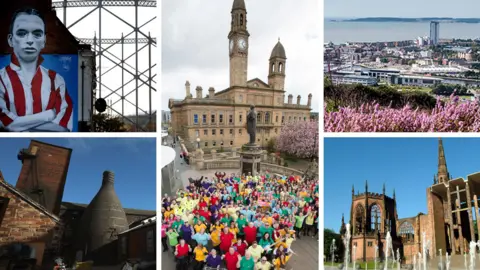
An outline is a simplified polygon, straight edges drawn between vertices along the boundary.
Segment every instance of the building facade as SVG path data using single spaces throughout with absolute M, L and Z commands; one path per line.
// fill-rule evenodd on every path
M 391 233 L 394 251 L 398 248 L 405 263 L 412 263 L 414 254 L 422 253 L 422 247 L 424 243 L 429 243 L 431 250 L 447 252 L 452 255 L 460 255 L 468 252 L 470 241 L 480 241 L 478 233 L 480 224 L 475 222 L 480 216 L 478 197 L 480 193 L 480 173 L 468 174 L 467 179 L 459 178 L 452 178 L 448 171 L 442 140 L 439 138 L 438 149 L 438 170 L 433 179 L 433 185 L 426 188 L 427 214 L 421 213 L 413 217 L 398 218 L 396 207 L 397 203 L 394 192 L 393 199 L 385 195 L 385 187 L 382 194 L 369 193 L 367 184 L 364 193 L 355 195 L 352 189 L 352 200 L 350 222 L 352 230 L 351 251 L 354 245 L 357 249 L 355 260 L 362 261 L 369 261 L 374 259 L 375 246 L 378 246 L 378 258 L 385 258 L 384 249 L 386 232 Z M 433 257 L 437 256 L 437 252 L 431 252 L 428 256 Z M 342 227 L 341 232 L 343 235 L 345 226 L 342 218 Z
M 201 86 L 196 86 L 194 97 L 191 92 L 190 84 L 187 80 L 185 87 L 185 98 L 181 100 L 169 99 L 172 132 L 185 140 L 187 147 L 195 148 L 199 139 L 201 148 L 219 149 L 239 147 L 249 141 L 246 129 L 246 116 L 252 104 L 256 106 L 257 116 L 257 144 L 266 145 L 270 139 L 278 135 L 283 124 L 288 122 L 309 121 L 311 106 L 312 94 L 308 96 L 307 104 L 302 104 L 300 94 L 294 103 L 292 94 L 288 95 L 288 101 L 285 103 L 286 52 L 279 40 L 272 50 L 269 60 L 268 82 L 265 82 L 258 78 L 247 80 L 248 66 L 249 33 L 247 29 L 247 12 L 244 0 L 233 0 L 231 29 L 228 35 L 229 42 L 230 76 L 230 84 L 228 88 L 217 92 L 214 88 L 210 87 L 206 96 Z
M 432 21 L 430 24 L 430 40 L 432 44 L 433 45 L 437 45 L 439 42 L 440 37 L 439 36 L 439 31 L 440 26 L 438 21 Z

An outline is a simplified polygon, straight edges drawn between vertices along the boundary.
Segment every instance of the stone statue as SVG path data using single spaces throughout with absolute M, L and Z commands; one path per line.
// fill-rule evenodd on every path
M 255 144 L 256 134 L 256 128 L 257 114 L 255 110 L 255 106 L 253 105 L 251 105 L 249 113 L 247 115 L 247 131 L 250 137 L 249 144 Z

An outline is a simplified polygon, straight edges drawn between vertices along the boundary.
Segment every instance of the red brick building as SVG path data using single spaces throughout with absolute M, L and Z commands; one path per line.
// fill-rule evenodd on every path
M 355 195 L 352 189 L 352 201 L 350 221 L 352 232 L 351 249 L 356 245 L 356 254 L 355 259 L 361 261 L 372 261 L 375 255 L 375 246 L 379 247 L 378 258 L 382 260 L 385 256 L 384 252 L 385 238 L 386 233 L 390 232 L 392 237 L 394 251 L 398 248 L 404 263 L 411 263 L 415 254 L 422 253 L 422 245 L 430 242 L 430 249 L 435 251 L 428 256 L 437 257 L 437 251 L 441 249 L 443 254 L 447 252 L 452 255 L 468 253 L 468 244 L 472 241 L 479 242 L 480 221 L 475 224 L 474 220 L 480 220 L 480 212 L 478 198 L 480 194 L 480 173 L 468 174 L 467 179 L 459 178 L 453 179 L 449 174 L 442 140 L 439 138 L 438 149 L 438 170 L 434 177 L 433 185 L 426 188 L 427 214 L 420 213 L 413 217 L 399 219 L 397 214 L 395 192 L 392 199 L 385 195 L 385 188 L 382 194 L 369 193 L 367 184 L 364 193 Z M 346 227 L 342 219 L 342 228 Z

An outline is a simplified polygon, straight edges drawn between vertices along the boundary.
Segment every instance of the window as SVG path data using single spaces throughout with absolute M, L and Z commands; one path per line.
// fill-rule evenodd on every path
M 223 124 L 223 114 L 219 114 L 219 123 L 222 124 Z
M 370 230 L 373 231 L 379 231 L 380 229 L 381 216 L 380 207 L 376 204 L 375 204 L 371 206 L 370 214 L 371 218 L 371 222 L 370 223 L 371 225 Z
M 243 116 L 241 113 L 239 116 L 239 122 L 242 123 L 243 117 Z
M 269 123 L 270 121 L 270 116 L 269 112 L 266 112 L 265 115 L 265 121 L 264 119 L 265 123 Z
M 208 134 L 208 130 L 206 129 L 204 129 L 204 135 L 207 136 Z
M 282 72 L 283 66 L 283 65 L 281 62 L 279 65 L 279 72 Z
M 216 129 L 212 129 L 212 135 L 216 135 Z
M 205 142 L 205 147 L 208 147 L 208 142 Z
M 276 115 L 275 121 L 277 124 L 279 119 L 278 115 Z
M 259 111 L 257 114 L 257 122 L 261 122 L 261 114 Z
M 274 131 L 275 133 L 276 135 L 278 133 L 278 129 L 276 127 Z
M 224 144 L 223 140 L 222 142 L 221 140 L 220 146 L 223 146 Z
M 242 129 L 239 129 L 239 133 L 238 131 L 239 135 L 242 135 Z
M 286 116 L 282 116 L 281 124 L 282 123 L 284 123 L 285 117 Z
M 367 245 L 369 246 L 367 247 L 372 247 L 373 246 L 373 242 L 371 241 L 369 241 Z
M 406 221 L 400 225 L 399 229 L 399 233 L 398 233 L 401 238 L 402 242 L 406 243 L 410 242 L 414 242 L 414 234 L 415 234 L 413 225 L 410 222 Z
M 204 114 L 202 116 L 202 123 L 205 124 L 207 123 L 207 116 L 208 115 Z
M 230 135 L 234 135 L 233 134 L 234 129 L 230 129 L 229 132 Z
M 294 120 L 295 123 L 297 121 L 297 117 L 295 115 Z
M 289 122 L 291 122 L 292 118 L 292 116 L 289 116 Z
M 233 146 L 233 141 L 230 141 L 230 146 Z
M 193 116 L 194 120 L 194 124 L 198 124 L 198 114 L 194 114 L 194 118 Z
M 149 230 L 146 235 L 146 243 L 147 253 L 154 253 L 155 251 L 155 247 L 154 234 L 153 230 Z
M 307 117 L 304 117 L 304 121 L 307 121 Z
M 211 123 L 214 124 L 215 122 L 215 114 L 211 114 Z
M 1 227 L 4 218 L 5 212 L 6 212 L 9 201 L 9 199 L 7 198 L 0 197 L 0 225 Z
M 243 102 L 243 95 L 239 95 L 239 102 Z
M 199 137 L 199 130 L 195 130 L 195 137 Z
M 222 129 L 220 129 L 220 135 L 224 135 L 224 130 Z
M 229 115 L 229 124 L 233 124 L 233 115 Z
M 212 142 L 212 146 L 216 147 L 214 146 L 216 146 L 216 142 L 214 141 Z

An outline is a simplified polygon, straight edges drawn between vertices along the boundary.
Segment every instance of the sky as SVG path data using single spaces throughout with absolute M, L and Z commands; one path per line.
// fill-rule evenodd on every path
M 229 42 L 227 36 L 230 30 L 231 12 L 233 0 L 206 0 L 202 1 L 182 0 L 164 0 L 162 4 L 162 82 L 161 105 L 163 110 L 168 110 L 168 102 L 170 98 L 181 99 L 185 97 L 185 81 L 189 81 L 191 85 L 191 92 L 194 96 L 196 86 L 202 86 L 205 96 L 209 87 L 214 87 L 217 92 L 229 87 L 229 56 L 228 52 Z M 258 77 L 267 83 L 268 67 L 268 60 L 272 50 L 279 38 L 285 49 L 287 55 L 285 90 L 293 96 L 302 95 L 302 104 L 306 104 L 308 94 L 313 93 L 312 106 L 312 111 L 318 111 L 321 91 L 322 68 L 320 60 L 322 56 L 320 31 L 319 29 L 320 7 L 317 0 L 292 1 L 288 0 L 264 0 L 260 1 L 246 0 L 247 16 L 247 28 L 250 34 L 249 43 L 248 74 L 248 80 Z
M 119 96 L 115 94 L 109 89 L 115 90 L 121 87 L 121 78 L 122 74 L 121 69 L 105 57 L 102 57 L 102 61 L 101 66 L 97 57 L 97 75 L 102 71 L 102 81 L 107 87 L 101 86 L 102 97 L 114 103 L 113 108 L 121 113 L 122 107 Z M 127 36 L 132 30 L 132 28 L 103 9 L 101 13 L 102 19 L 102 39 L 120 39 L 123 34 L 127 38 L 135 38 L 134 34 Z M 96 10 L 69 29 L 72 34 L 78 38 L 90 38 L 99 37 L 99 11 Z M 131 7 L 104 7 L 118 16 L 131 25 L 135 27 L 135 8 Z M 93 9 L 92 7 L 73 7 L 67 9 L 67 20 L 66 25 L 70 26 Z M 138 25 L 140 26 L 152 19 L 158 16 L 159 11 L 157 7 L 138 7 Z M 149 111 L 149 87 L 145 85 L 139 87 L 139 114 L 145 114 L 141 111 Z M 159 36 L 158 18 L 139 29 L 144 33 L 153 37 Z M 139 74 L 148 69 L 149 65 L 148 50 L 148 46 L 139 52 Z M 124 87 L 125 99 L 136 105 L 135 92 L 127 95 L 135 89 L 135 82 L 133 81 Z M 126 58 L 135 52 L 135 44 L 124 45 L 124 56 Z M 124 113 L 132 115 L 136 112 L 135 106 L 125 101 Z M 121 58 L 121 45 L 115 45 L 107 51 Z M 159 54 L 156 48 L 152 46 L 152 64 L 159 63 Z M 158 107 L 158 96 L 155 91 L 152 91 L 152 110 Z M 135 55 L 124 62 L 129 65 L 135 68 Z M 133 76 L 124 71 L 124 82 L 126 83 L 134 78 Z M 57 16 L 63 22 L 63 9 L 57 9 Z M 154 88 L 158 88 L 156 85 L 159 79 L 157 75 L 152 84 Z M 158 74 L 158 65 L 152 69 L 152 75 Z M 111 54 L 105 53 L 110 59 L 115 60 Z M 109 45 L 104 44 L 102 46 L 105 50 Z M 147 44 L 139 44 L 139 49 L 146 45 Z M 126 67 L 129 71 L 134 72 L 134 69 Z M 140 33 L 138 38 L 145 38 Z M 115 93 L 121 94 L 121 89 Z M 115 68 L 107 73 L 113 66 Z M 147 77 L 142 77 L 145 81 Z M 59 0 L 52 0 L 55 2 Z
M 463 0 L 457 3 L 449 0 L 423 0 L 421 1 L 415 0 L 392 1 L 387 5 L 384 0 L 370 0 L 366 1 L 350 0 L 324 0 L 324 14 L 326 18 L 338 18 L 373 17 L 452 17 L 463 18 L 467 17 L 474 18 L 480 17 L 478 11 L 480 7 L 480 1 L 476 0 Z
M 368 180 L 369 192 L 382 193 L 383 182 L 386 186 L 386 195 L 392 197 L 394 188 L 396 195 L 398 218 L 405 218 L 414 216 L 421 212 L 427 214 L 427 205 L 426 196 L 427 188 L 433 184 L 433 175 L 437 173 L 438 163 L 438 138 L 326 138 L 324 146 L 324 201 L 325 229 L 334 229 L 337 233 L 340 228 L 342 213 L 345 213 L 345 222 L 349 222 L 350 213 L 352 185 L 355 185 L 355 191 L 365 192 L 365 181 Z M 448 170 L 453 178 L 461 177 L 466 178 L 467 175 L 480 171 L 480 159 L 477 154 L 480 150 L 480 138 L 444 138 L 443 142 Z
M 89 204 L 101 186 L 103 172 L 109 170 L 115 172 L 115 186 L 116 192 L 124 208 L 130 208 L 146 210 L 156 210 L 156 153 L 155 138 L 47 138 L 36 139 L 43 142 L 73 149 L 63 197 L 63 201 Z M 0 169 L 6 181 L 15 186 L 22 164 L 16 157 L 20 150 L 29 146 L 31 140 L 27 138 L 0 138 L 1 160 Z

